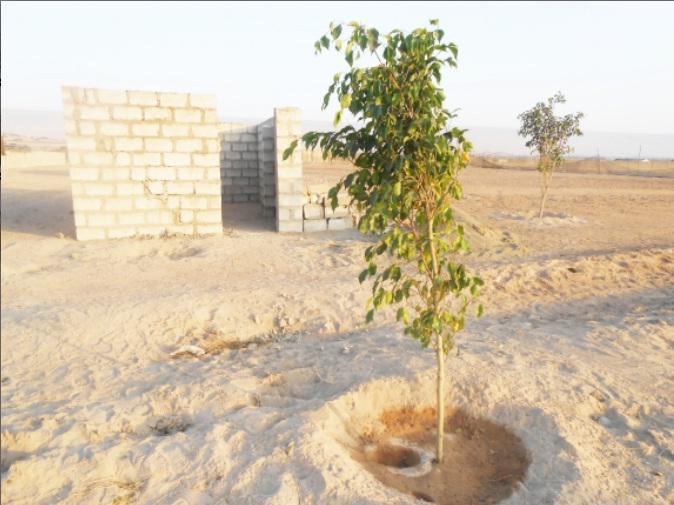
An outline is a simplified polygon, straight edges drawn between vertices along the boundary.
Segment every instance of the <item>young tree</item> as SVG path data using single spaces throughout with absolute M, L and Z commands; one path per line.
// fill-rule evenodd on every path
M 568 140 L 573 136 L 581 136 L 580 123 L 583 113 L 570 114 L 560 117 L 554 115 L 554 105 L 566 103 L 566 99 L 560 91 L 552 97 L 548 98 L 547 103 L 539 102 L 531 109 L 524 112 L 517 117 L 521 122 L 521 127 L 519 131 L 519 135 L 528 139 L 525 145 L 530 148 L 533 154 L 538 154 L 539 159 L 537 168 L 541 174 L 541 196 L 538 219 L 542 218 L 546 199 L 553 172 L 561 167 L 564 161 L 564 156 L 573 151 Z
M 362 214 L 358 226 L 359 231 L 376 235 L 376 243 L 365 250 L 367 268 L 358 275 L 361 283 L 370 276 L 374 279 L 366 320 L 370 323 L 376 309 L 398 303 L 397 320 L 403 322 L 406 334 L 420 341 L 423 347 L 435 346 L 437 362 L 437 461 L 443 461 L 444 407 L 444 364 L 456 333 L 463 328 L 467 308 L 483 283 L 480 278 L 470 275 L 454 255 L 468 248 L 461 225 L 455 221 L 451 201 L 461 199 L 462 189 L 458 177 L 461 170 L 467 167 L 471 145 L 464 136 L 465 130 L 450 127 L 449 122 L 455 115 L 444 108 L 445 95 L 440 86 L 443 66 L 456 67 L 457 45 L 443 42 L 443 32 L 434 19 L 429 29 L 417 29 L 407 34 L 396 29 L 382 36 L 377 30 L 357 23 L 330 25 L 330 31 L 315 44 L 317 53 L 332 47 L 344 54 L 349 70 L 335 75 L 323 102 L 323 110 L 334 96 L 340 105 L 334 121 L 336 127 L 346 109 L 355 117 L 357 126 L 346 126 L 336 131 L 307 133 L 301 139 L 307 148 L 321 147 L 324 157 L 339 157 L 351 160 L 357 169 L 342 179 L 328 192 L 335 209 L 338 193 L 345 189 Z M 371 58 L 372 66 L 356 66 L 355 62 L 363 56 Z M 287 158 L 298 145 L 295 141 L 284 153 Z M 343 37 L 343 27 L 351 33 Z

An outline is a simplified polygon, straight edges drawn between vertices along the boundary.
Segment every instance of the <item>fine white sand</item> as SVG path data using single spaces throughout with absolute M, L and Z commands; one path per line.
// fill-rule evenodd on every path
M 433 405 L 434 354 L 406 337 L 387 312 L 366 327 L 362 324 L 369 288 L 357 281 L 367 240 L 353 232 L 311 235 L 278 235 L 258 216 L 256 206 L 226 206 L 224 236 L 204 239 L 179 238 L 78 243 L 73 240 L 67 174 L 63 168 L 34 167 L 2 172 L 2 435 L 2 504 L 92 503 L 201 504 L 413 504 L 415 500 L 383 486 L 350 457 L 348 448 L 363 429 L 376 429 L 379 411 L 403 405 Z M 666 504 L 674 499 L 674 180 L 566 174 L 553 180 L 549 211 L 582 220 L 572 225 L 530 226 L 526 220 L 490 218 L 525 214 L 536 209 L 536 173 L 471 168 L 466 174 L 466 198 L 460 208 L 480 224 L 471 232 L 476 248 L 466 261 L 485 278 L 485 317 L 470 321 L 448 361 L 448 402 L 504 424 L 521 437 L 533 459 L 524 483 L 504 504 Z M 204 356 L 170 355 L 186 346 L 207 350 Z

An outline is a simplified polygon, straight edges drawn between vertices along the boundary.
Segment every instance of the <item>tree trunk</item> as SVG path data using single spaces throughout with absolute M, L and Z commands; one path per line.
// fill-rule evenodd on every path
M 436 338 L 437 356 L 437 430 L 436 459 L 438 463 L 443 463 L 444 421 L 444 354 L 442 337 L 439 333 Z M 427 210 L 428 221 L 427 226 L 429 242 L 429 246 L 431 254 L 433 272 L 432 277 L 433 282 L 439 273 L 439 269 L 436 250 L 434 241 L 433 216 L 429 209 Z M 434 311 L 437 313 L 438 308 L 436 299 L 434 297 Z
M 542 188 L 542 192 L 539 210 L 538 219 L 542 219 L 543 214 L 546 200 L 549 187 L 548 181 L 546 179 L 546 182 L 544 182 L 544 186 Z M 547 178 L 544 174 L 544 178 L 545 178 L 548 179 Z
M 445 418 L 444 393 L 444 355 L 441 335 L 437 335 L 437 432 L 436 455 L 436 459 L 439 464 L 443 463 L 444 457 L 444 422 Z
M 541 197 L 538 216 L 539 219 L 542 219 L 543 214 L 546 200 L 549 188 L 550 180 L 551 180 L 553 167 L 544 164 L 541 173 L 542 177 L 541 186 Z M 544 163 L 549 163 L 549 161 L 545 159 Z

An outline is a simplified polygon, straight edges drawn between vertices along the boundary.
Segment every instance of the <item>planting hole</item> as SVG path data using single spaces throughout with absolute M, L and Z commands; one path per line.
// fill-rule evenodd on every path
M 504 426 L 483 418 L 474 417 L 459 409 L 448 409 L 445 425 L 443 463 L 435 462 L 436 422 L 435 408 L 404 408 L 383 412 L 373 431 L 360 434 L 364 444 L 352 452 L 354 458 L 375 477 L 385 485 L 424 501 L 441 505 L 465 505 L 477 503 L 496 503 L 508 497 L 524 479 L 530 462 L 529 456 L 520 439 Z
M 435 503 L 434 502 L 433 498 L 426 494 L 422 492 L 417 491 L 413 491 L 412 494 L 414 497 L 420 500 L 431 503 Z
M 385 444 L 377 447 L 374 452 L 373 458 L 377 463 L 388 466 L 398 468 L 407 468 L 415 466 L 419 464 L 421 459 L 418 453 L 412 449 L 394 445 L 389 445 Z

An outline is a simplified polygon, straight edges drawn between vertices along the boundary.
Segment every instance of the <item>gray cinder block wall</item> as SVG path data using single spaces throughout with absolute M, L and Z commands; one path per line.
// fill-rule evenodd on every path
M 283 152 L 293 140 L 298 139 L 301 134 L 301 118 L 299 108 L 276 108 L 273 117 L 257 125 L 221 124 L 221 151 L 220 156 L 223 203 L 250 202 L 259 202 L 265 217 L 275 217 L 277 232 L 304 232 L 303 218 L 304 188 L 301 147 L 288 159 L 283 161 Z
M 219 127 L 220 131 L 220 162 L 223 203 L 259 202 L 260 198 L 258 148 L 258 126 L 230 123 L 221 123 Z
M 276 188 L 277 184 L 276 177 L 275 152 L 275 137 L 274 118 L 271 118 L 258 125 L 258 160 L 259 166 L 260 200 L 264 217 L 276 218 Z

